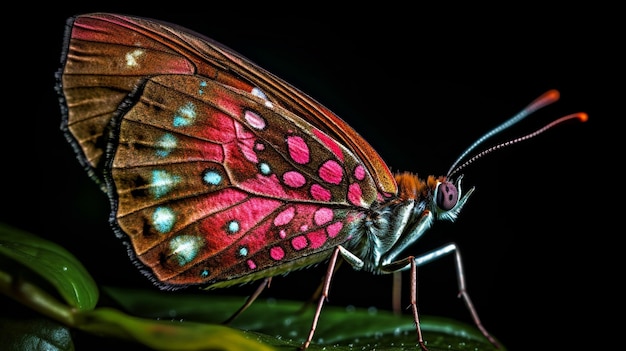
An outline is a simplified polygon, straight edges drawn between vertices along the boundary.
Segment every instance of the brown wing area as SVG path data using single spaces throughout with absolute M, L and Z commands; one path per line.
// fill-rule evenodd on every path
M 375 150 L 352 128 L 332 112 L 304 93 L 230 49 L 204 36 L 174 25 L 146 19 L 110 14 L 89 14 L 75 17 L 69 20 L 58 85 L 65 112 L 62 127 L 78 153 L 81 161 L 95 180 L 103 184 L 101 168 L 111 119 L 116 118 L 120 107 L 132 92 L 141 87 L 147 78 L 163 74 L 200 75 L 227 85 L 250 92 L 256 87 L 262 90 L 270 101 L 294 113 L 348 147 L 360 158 L 373 176 L 379 190 L 384 193 L 397 193 L 397 186 L 390 170 Z

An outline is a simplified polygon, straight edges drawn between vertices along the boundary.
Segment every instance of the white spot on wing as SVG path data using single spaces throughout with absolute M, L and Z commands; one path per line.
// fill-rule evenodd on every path
M 165 133 L 161 138 L 159 138 L 156 142 L 157 149 L 156 154 L 161 157 L 165 157 L 169 155 L 171 151 L 177 147 L 177 138 L 173 135 L 169 133 Z
M 254 87 L 251 92 L 252 94 L 265 100 L 268 100 L 267 97 L 263 91 L 257 87 Z
M 182 235 L 172 239 L 169 244 L 171 254 L 176 257 L 180 266 L 183 266 L 189 263 L 198 255 L 199 249 L 203 244 L 203 240 L 198 237 L 190 235 Z
M 126 61 L 126 65 L 130 68 L 134 68 L 139 66 L 138 58 L 144 54 L 145 53 L 142 49 L 137 49 L 133 51 L 126 54 L 125 57 Z
M 244 113 L 244 117 L 247 123 L 253 128 L 259 130 L 263 130 L 266 126 L 267 124 L 264 118 L 257 114 L 251 111 L 247 110 Z

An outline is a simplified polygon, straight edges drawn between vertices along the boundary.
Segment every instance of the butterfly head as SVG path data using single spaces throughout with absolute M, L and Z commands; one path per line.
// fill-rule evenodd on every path
M 427 177 L 425 180 L 412 173 L 405 172 L 396 175 L 396 181 L 398 185 L 399 193 L 399 197 L 401 201 L 413 201 L 420 202 L 424 205 L 418 207 L 429 210 L 437 219 L 453 221 L 458 215 L 464 205 L 475 188 L 471 188 L 464 194 L 461 184 L 464 176 L 459 176 L 456 180 L 451 178 L 442 176 L 438 177 L 432 176 Z
M 463 177 L 461 174 L 456 180 L 456 181 L 442 177 L 442 180 L 438 181 L 435 187 L 432 199 L 432 207 L 436 215 L 437 219 L 443 220 L 454 221 L 467 201 L 469 197 L 474 191 L 474 187 L 470 188 L 466 193 L 463 193 L 461 185 Z

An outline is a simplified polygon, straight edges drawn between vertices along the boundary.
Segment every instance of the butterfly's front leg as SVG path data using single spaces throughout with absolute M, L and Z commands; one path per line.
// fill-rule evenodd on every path
M 472 302 L 467 292 L 461 255 L 459 249 L 456 244 L 451 243 L 444 246 L 419 256 L 410 256 L 390 263 L 382 266 L 381 270 L 387 273 L 393 273 L 404 270 L 410 269 L 411 283 L 411 306 L 416 326 L 418 337 L 418 342 L 423 350 L 427 350 L 424 343 L 420 326 L 417 305 L 417 267 L 434 261 L 453 252 L 454 255 L 457 273 L 457 278 L 459 289 L 458 297 L 462 298 L 471 315 L 474 322 L 477 327 L 486 338 L 495 346 L 499 348 L 499 344 L 484 327 Z

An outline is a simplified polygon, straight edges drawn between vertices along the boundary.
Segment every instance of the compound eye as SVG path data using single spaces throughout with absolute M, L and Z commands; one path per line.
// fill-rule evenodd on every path
M 436 202 L 438 207 L 442 209 L 447 211 L 453 208 L 457 204 L 458 200 L 458 191 L 454 184 L 446 181 L 440 184 L 437 193 L 437 197 Z

